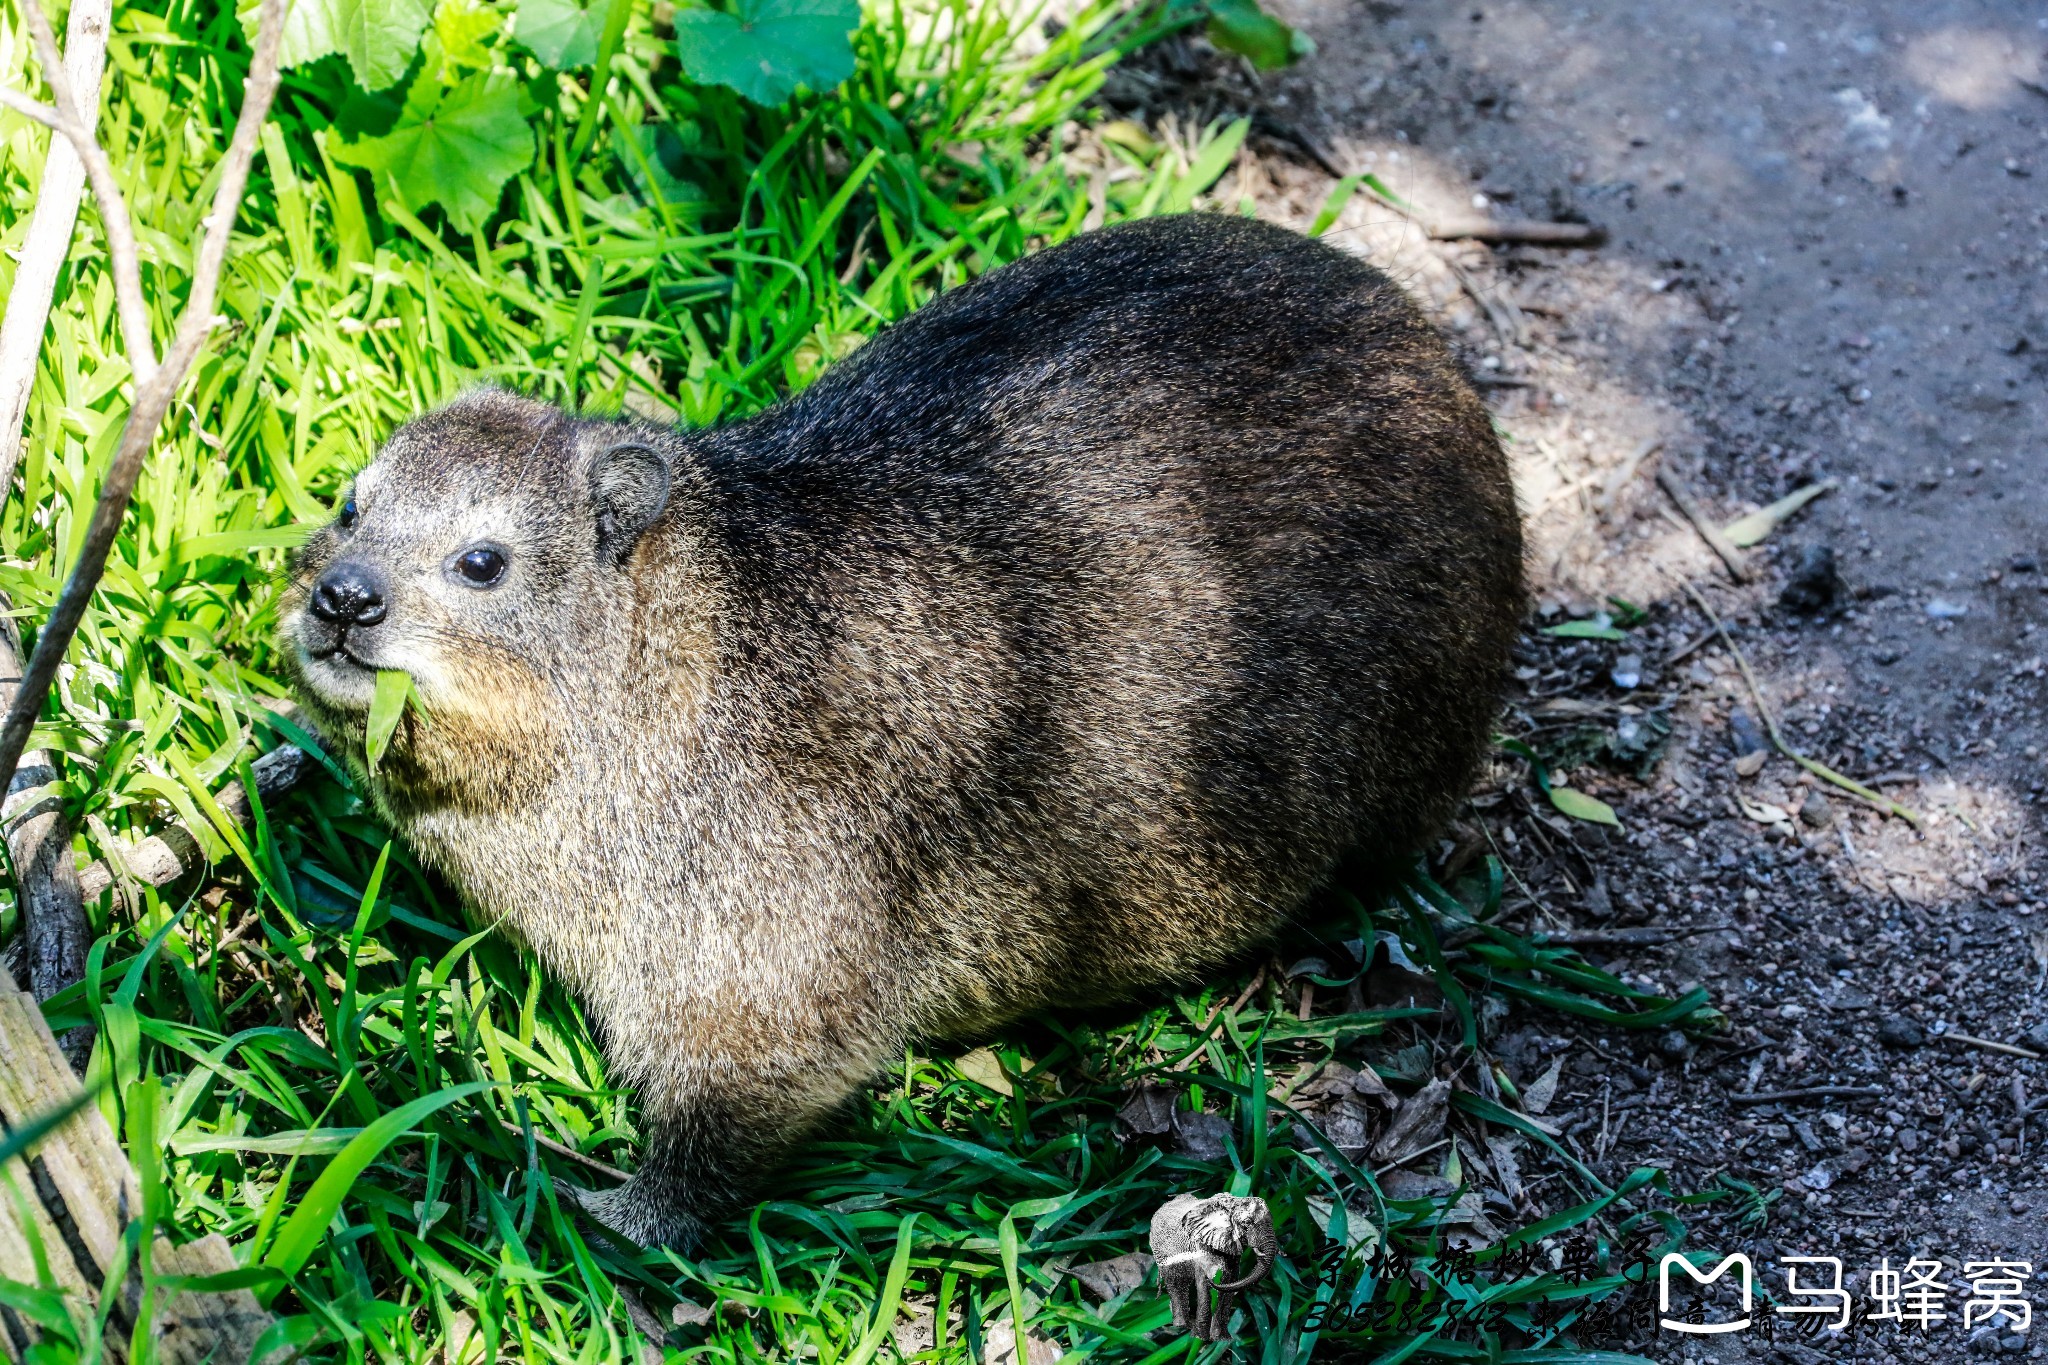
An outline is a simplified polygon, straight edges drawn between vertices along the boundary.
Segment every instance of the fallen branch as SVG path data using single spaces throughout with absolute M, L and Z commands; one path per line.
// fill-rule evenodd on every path
M 43 1002 L 83 978 L 93 937 L 86 913 L 71 843 L 72 830 L 58 795 L 48 789 L 58 776 L 51 755 L 37 749 L 26 754 L 8 787 L 0 817 L 16 882 L 23 949 L 22 966 L 31 995 Z M 17 684 L 21 670 L 17 637 L 11 619 L 0 618 L 0 696 L 8 696 Z M 87 1024 L 68 1031 L 59 1044 L 73 1070 L 83 1074 L 96 1031 Z
M 1887 1092 L 1880 1086 L 1860 1086 L 1824 1085 L 1820 1086 L 1770 1092 L 1735 1093 L 1729 1096 L 1729 1102 L 1736 1107 L 1823 1099 L 1871 1099 L 1883 1097 Z
M 1427 236 L 1436 241 L 1474 240 L 1492 244 L 1527 244 L 1566 247 L 1589 247 L 1601 245 L 1607 238 L 1606 229 L 1594 224 L 1567 223 L 1522 219 L 1493 220 L 1476 218 L 1439 221 L 1426 224 Z
M 1682 482 L 1668 467 L 1660 467 L 1656 475 L 1657 480 L 1702 538 L 1721 559 L 1736 583 L 1749 582 L 1749 572 L 1741 554 L 1725 537 L 1718 526 L 1707 516 Z
M 1683 583 L 1683 589 L 1707 618 L 1737 664 L 1774 746 L 1783 754 L 1816 776 L 1870 804 L 1882 813 L 1899 816 L 1918 829 L 1922 828 L 1922 818 L 1918 813 L 1806 756 L 1795 750 L 1784 740 L 1774 712 L 1765 699 L 1746 658 L 1711 607 L 1690 583 Z
M 137 1241 L 131 1221 L 141 1206 L 140 1185 L 98 1106 L 86 1102 L 2 1171 L 14 1197 L 0 1199 L 0 1275 L 17 1283 L 53 1283 L 75 1328 L 88 1335 L 87 1316 L 97 1305 L 105 1315 L 100 1357 L 116 1365 L 127 1360 L 142 1308 L 142 1287 L 133 1256 Z M 162 1278 L 143 1338 L 157 1365 L 245 1365 L 273 1321 L 245 1287 L 209 1292 L 164 1286 Z M 47 1026 L 40 1007 L 0 971 L 0 1132 L 22 1132 L 84 1098 Z M 243 1269 L 222 1237 L 212 1234 L 181 1246 L 155 1237 L 151 1259 L 156 1276 L 169 1278 L 225 1276 Z M 8 1310 L 0 1320 L 0 1359 L 70 1359 L 42 1336 L 35 1319 Z M 31 1255 L 31 1227 L 47 1254 Z M 265 1360 L 282 1363 L 287 1353 L 272 1349 Z M 107 1278 L 125 1265 L 128 1274 L 110 1285 Z
M 162 830 L 116 855 L 118 867 L 101 860 L 90 864 L 77 873 L 78 890 L 88 904 L 124 880 L 156 887 L 170 885 L 205 866 L 207 860 L 198 837 L 182 824 L 174 821 Z M 295 787 L 315 766 L 310 756 L 294 745 L 284 745 L 264 753 L 251 764 L 259 799 L 266 801 Z M 223 790 L 215 800 L 222 813 L 242 827 L 250 823 L 251 809 L 247 790 L 237 783 Z
M 0 774 L 11 780 L 67 650 L 102 575 L 149 448 L 214 323 L 213 307 L 229 241 L 264 123 L 279 83 L 279 61 L 285 0 L 262 0 L 255 52 L 234 134 L 220 165 L 220 179 L 190 278 L 188 298 L 163 365 L 157 366 L 141 284 L 133 225 L 105 154 L 84 118 L 38 0 L 21 0 L 45 77 L 52 89 L 58 126 L 78 154 L 99 205 L 130 368 L 136 380 L 135 398 L 69 578 L 38 635 L 36 648 L 0 730 Z

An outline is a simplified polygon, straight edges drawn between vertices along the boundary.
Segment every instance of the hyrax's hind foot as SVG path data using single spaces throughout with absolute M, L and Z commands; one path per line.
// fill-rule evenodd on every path
M 581 1211 L 608 1232 L 644 1248 L 666 1247 L 682 1252 L 694 1251 L 702 1242 L 707 1228 L 703 1220 L 676 1206 L 637 1177 L 614 1189 L 596 1192 L 583 1190 L 558 1179 L 553 1183 L 559 1200 Z

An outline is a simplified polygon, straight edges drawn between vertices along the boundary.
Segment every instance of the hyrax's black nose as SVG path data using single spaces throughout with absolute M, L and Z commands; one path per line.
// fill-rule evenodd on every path
M 386 610 L 380 577 L 369 567 L 357 561 L 345 561 L 329 568 L 320 578 L 313 591 L 310 606 L 315 615 L 336 625 L 373 625 L 385 618 Z

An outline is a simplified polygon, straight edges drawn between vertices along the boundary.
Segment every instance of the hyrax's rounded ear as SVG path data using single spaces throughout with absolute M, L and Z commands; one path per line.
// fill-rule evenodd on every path
M 652 447 L 637 443 L 621 443 L 599 451 L 592 461 L 589 473 L 590 492 L 598 529 L 597 551 L 600 559 L 613 564 L 623 562 L 640 537 L 664 510 L 670 491 L 670 472 L 666 459 Z

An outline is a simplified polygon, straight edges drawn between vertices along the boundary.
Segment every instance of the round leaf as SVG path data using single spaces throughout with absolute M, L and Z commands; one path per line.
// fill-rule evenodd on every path
M 336 160 L 374 172 L 380 190 L 394 185 L 404 207 L 416 213 L 430 203 L 440 203 L 452 224 L 465 232 L 475 232 L 494 210 L 505 182 L 533 162 L 533 134 L 520 114 L 517 81 L 501 75 L 479 73 L 445 89 L 426 72 L 412 85 L 399 120 L 388 134 L 343 144 L 334 150 Z
M 583 4 L 575 0 L 519 0 L 515 36 L 549 67 L 562 70 L 591 65 L 597 60 L 606 17 L 604 0 Z
M 696 83 L 726 85 L 758 105 L 776 105 L 786 102 L 800 86 L 820 91 L 835 86 L 854 73 L 854 57 L 849 34 L 860 25 L 859 0 L 738 0 L 733 14 L 703 8 L 679 11 L 674 20 L 676 49 L 685 73 Z

